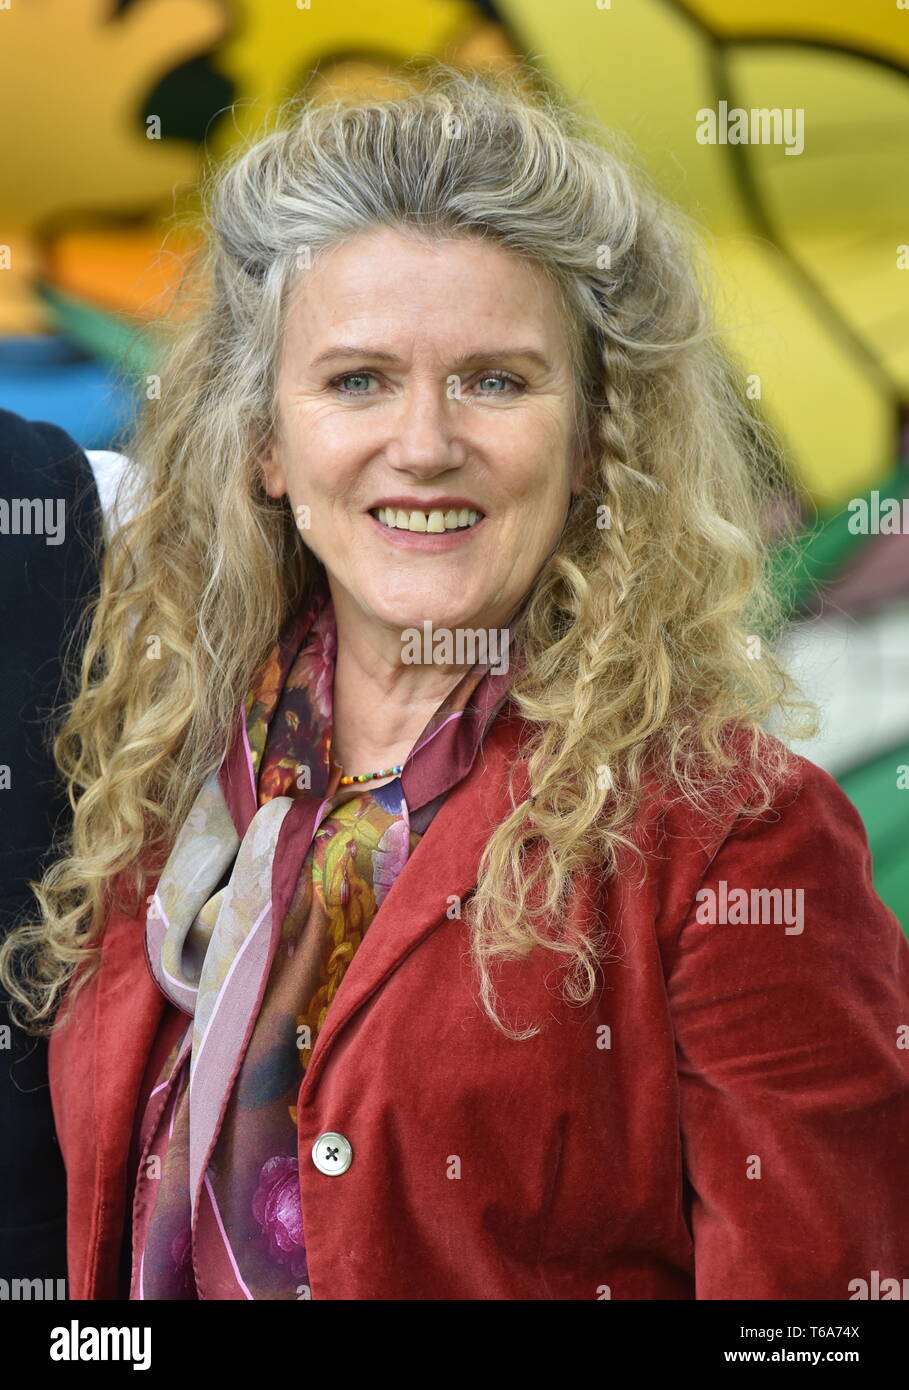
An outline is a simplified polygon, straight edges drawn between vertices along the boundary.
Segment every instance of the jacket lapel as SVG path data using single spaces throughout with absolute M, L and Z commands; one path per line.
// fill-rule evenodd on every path
M 420 842 L 407 861 L 375 915 L 342 980 L 317 1040 L 300 1090 L 301 1105 L 315 1085 L 336 1037 L 355 1013 L 420 941 L 445 921 L 451 895 L 463 900 L 476 885 L 479 861 L 493 828 L 509 813 L 508 772 L 515 760 L 523 722 L 516 713 L 501 714 L 489 731 L 468 775 L 450 791 Z M 520 763 L 514 774 L 515 796 L 519 805 L 528 787 L 526 763 Z

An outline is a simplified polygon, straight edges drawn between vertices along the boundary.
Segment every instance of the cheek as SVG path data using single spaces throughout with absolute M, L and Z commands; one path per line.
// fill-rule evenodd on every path
M 289 454 L 295 459 L 306 460 L 314 456 L 323 457 L 327 449 L 344 451 L 356 436 L 358 422 L 352 416 L 334 408 L 327 401 L 299 400 L 287 411 L 284 435 Z
M 570 450 L 569 426 L 559 405 L 541 405 L 538 409 L 519 418 L 513 417 L 502 422 L 503 428 L 498 431 L 500 446 L 508 457 L 514 459 L 523 471 L 533 474 L 536 482 L 551 480 L 558 471 L 560 462 L 564 464 Z
M 349 485 L 354 452 L 345 440 L 347 432 L 333 422 L 316 417 L 310 420 L 298 418 L 293 433 L 288 436 L 282 456 L 289 492 L 307 493 L 315 497 L 329 497 Z
M 321 400 L 308 403 L 297 415 L 297 431 L 299 437 L 318 441 L 320 446 L 336 448 L 341 454 L 367 449 L 381 439 L 387 426 L 382 409 L 361 404 Z
M 357 485 L 360 478 L 368 472 L 370 463 L 376 453 L 376 432 L 360 422 L 336 418 L 319 420 L 306 434 L 299 457 L 303 462 L 302 472 L 310 486 L 322 496 L 331 498 L 348 496 Z
M 550 433 L 540 430 L 526 438 L 510 439 L 507 460 L 500 454 L 501 471 L 499 475 L 503 492 L 511 498 L 512 502 L 531 515 L 526 520 L 538 530 L 548 529 L 552 518 L 561 512 L 564 496 L 570 491 L 571 483 L 570 463 L 564 455 L 564 440 L 555 432 Z

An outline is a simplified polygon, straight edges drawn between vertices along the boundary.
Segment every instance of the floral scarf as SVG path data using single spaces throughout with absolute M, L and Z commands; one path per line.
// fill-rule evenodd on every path
M 221 767 L 206 779 L 162 871 L 146 917 L 146 952 L 150 972 L 170 1004 L 158 1040 L 163 1063 L 147 1094 L 138 1132 L 139 1159 L 133 1205 L 131 1299 L 298 1298 L 309 1296 L 296 1138 L 296 1096 L 327 1012 L 354 953 L 397 876 L 447 794 L 467 773 L 516 676 L 515 652 L 504 674 L 479 663 L 467 672 L 429 720 L 396 779 L 353 797 L 341 792 L 330 750 L 336 627 L 327 583 L 321 570 L 309 598 L 288 622 L 240 711 L 231 747 Z

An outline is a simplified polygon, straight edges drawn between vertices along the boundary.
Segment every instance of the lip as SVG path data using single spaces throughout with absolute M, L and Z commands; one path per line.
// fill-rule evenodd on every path
M 423 533 L 388 527 L 366 511 L 365 517 L 370 526 L 389 544 L 402 548 L 433 552 L 445 552 L 463 545 L 481 529 L 487 519 L 485 515 L 479 517 L 474 526 L 436 533 Z M 378 505 L 393 506 L 393 502 Z
M 465 509 L 485 514 L 484 509 L 469 499 L 452 495 L 446 495 L 441 497 L 431 499 L 409 496 L 385 497 L 371 504 L 367 511 L 377 510 L 383 507 L 391 507 L 408 511 L 415 510 L 428 512 L 434 510 L 460 510 Z

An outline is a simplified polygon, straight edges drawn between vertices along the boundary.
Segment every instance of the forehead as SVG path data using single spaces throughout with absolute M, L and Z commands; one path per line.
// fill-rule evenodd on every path
M 491 239 L 477 236 L 431 236 L 380 227 L 314 255 L 310 268 L 301 270 L 290 290 L 285 330 L 288 344 L 299 348 L 305 340 L 315 355 L 333 339 L 344 340 L 356 329 L 356 342 L 365 342 L 364 335 L 422 338 L 427 342 L 471 348 L 480 337 L 499 347 L 534 346 L 552 361 L 568 359 L 567 333 L 558 291 L 543 270 Z

